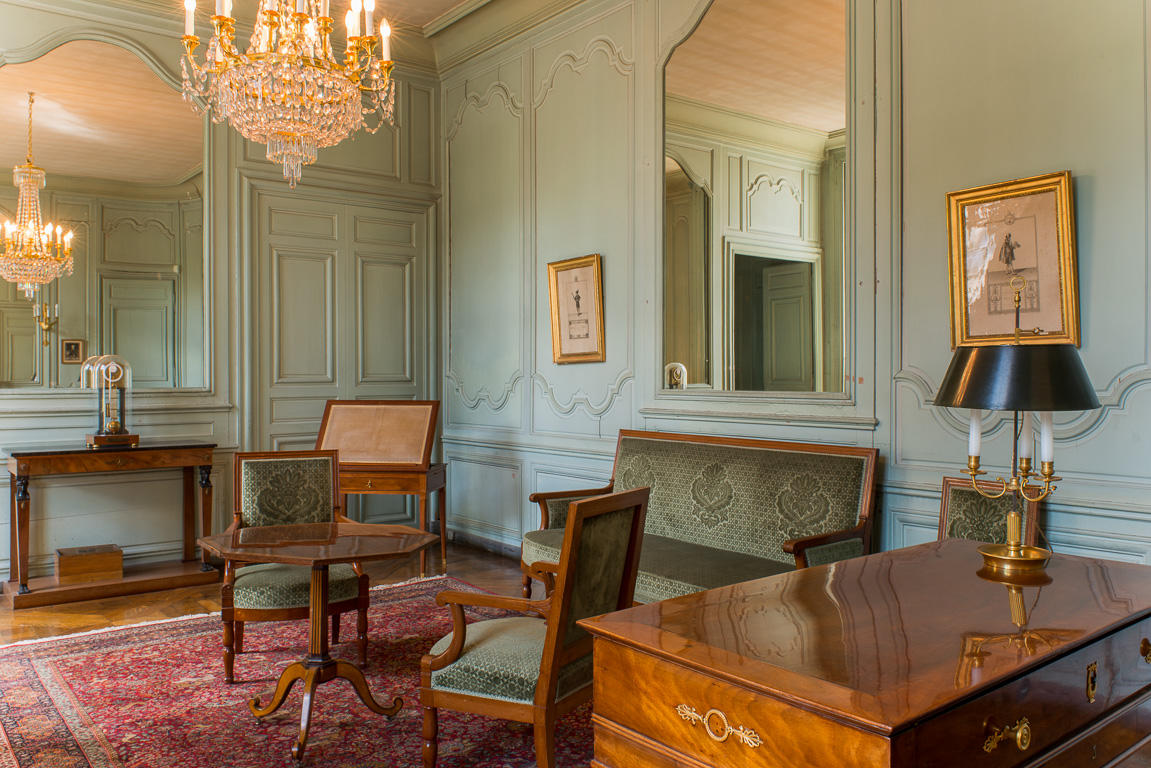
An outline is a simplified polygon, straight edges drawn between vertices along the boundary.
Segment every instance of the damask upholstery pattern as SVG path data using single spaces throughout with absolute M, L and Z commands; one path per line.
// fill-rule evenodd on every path
M 233 604 L 237 609 L 271 609 L 304 608 L 309 607 L 311 568 L 276 564 L 259 564 L 237 568 L 236 573 Z M 355 598 L 359 591 L 358 577 L 351 565 L 338 564 L 329 567 L 329 603 L 336 603 Z
M 730 552 L 737 552 L 792 564 L 794 559 L 781 548 L 786 539 L 850 528 L 857 524 L 868 490 L 863 481 L 866 471 L 866 457 L 622 436 L 617 455 L 614 491 L 651 486 L 646 532 Z
M 539 618 L 523 616 L 477 622 L 468 626 L 463 651 L 459 659 L 443 669 L 431 672 L 431 685 L 435 689 L 478 695 L 503 701 L 529 703 L 534 700 L 536 686 L 539 680 L 546 633 L 546 622 Z M 556 700 L 560 701 L 590 684 L 592 680 L 592 656 L 588 654 L 569 663 L 560 669 Z M 432 646 L 431 655 L 443 653 L 450 645 L 454 633 L 450 633 Z
M 334 491 L 332 485 L 333 469 L 330 457 L 247 459 L 241 467 L 241 510 L 245 526 L 259 526 L 329 522 L 333 519 Z
M 945 537 L 966 539 L 997 544 L 1005 544 L 1007 539 L 1007 515 L 1011 510 L 1013 502 L 1011 493 L 996 499 L 988 499 L 972 488 L 953 486 L 948 493 Z M 1027 541 L 1027 517 L 1024 512 L 1022 537 L 1023 541 Z

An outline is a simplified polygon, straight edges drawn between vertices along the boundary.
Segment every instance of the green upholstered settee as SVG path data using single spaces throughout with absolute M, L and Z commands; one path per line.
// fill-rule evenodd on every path
M 623 430 L 619 434 L 612 481 L 604 488 L 531 494 L 530 500 L 539 503 L 542 527 L 525 535 L 521 546 L 525 596 L 531 592 L 529 566 L 537 562 L 558 562 L 569 503 L 585 497 L 646 486 L 651 490 L 635 596 L 637 602 L 650 602 L 870 553 L 875 467 L 878 453 L 875 449 L 723 437 Z

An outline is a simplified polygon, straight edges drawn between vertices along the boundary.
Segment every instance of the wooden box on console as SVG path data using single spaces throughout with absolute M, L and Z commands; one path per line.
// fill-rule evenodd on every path
M 54 552 L 55 574 L 59 584 L 70 584 L 117 579 L 123 578 L 123 554 L 121 548 L 115 544 L 100 545 L 59 549 Z

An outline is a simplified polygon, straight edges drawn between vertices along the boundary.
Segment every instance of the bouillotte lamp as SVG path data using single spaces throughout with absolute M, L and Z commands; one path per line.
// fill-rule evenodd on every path
M 1051 555 L 1050 550 L 1022 545 L 1022 518 L 1019 500 L 1039 501 L 1055 490 L 1054 455 L 1053 412 L 1090 410 L 1101 407 L 1075 346 L 1070 344 L 1020 344 L 1018 330 L 1015 344 L 994 346 L 961 347 L 956 350 L 934 402 L 936 406 L 971 409 L 967 469 L 962 471 L 971 477 L 973 486 L 984 496 L 995 499 L 1012 492 L 1015 502 L 1008 516 L 1006 545 L 985 544 L 979 548 L 988 569 L 1004 574 L 1043 569 Z M 987 493 L 975 482 L 978 476 L 986 473 L 980 469 L 981 412 L 985 410 L 1014 411 L 1013 448 L 1010 479 L 996 478 L 1002 486 L 998 493 Z M 1032 472 L 1033 431 L 1031 414 L 1034 410 L 1040 413 L 1040 472 Z M 1016 294 L 1016 325 L 1018 329 L 1019 290 Z M 1028 484 L 1033 476 L 1041 485 Z

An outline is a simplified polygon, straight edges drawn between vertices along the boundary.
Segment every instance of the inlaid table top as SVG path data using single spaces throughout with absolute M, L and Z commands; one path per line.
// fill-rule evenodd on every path
M 308 566 L 358 562 L 406 557 L 439 542 L 439 536 L 404 526 L 339 522 L 329 523 L 250 527 L 199 539 L 201 546 L 223 559 L 257 563 L 277 563 Z

